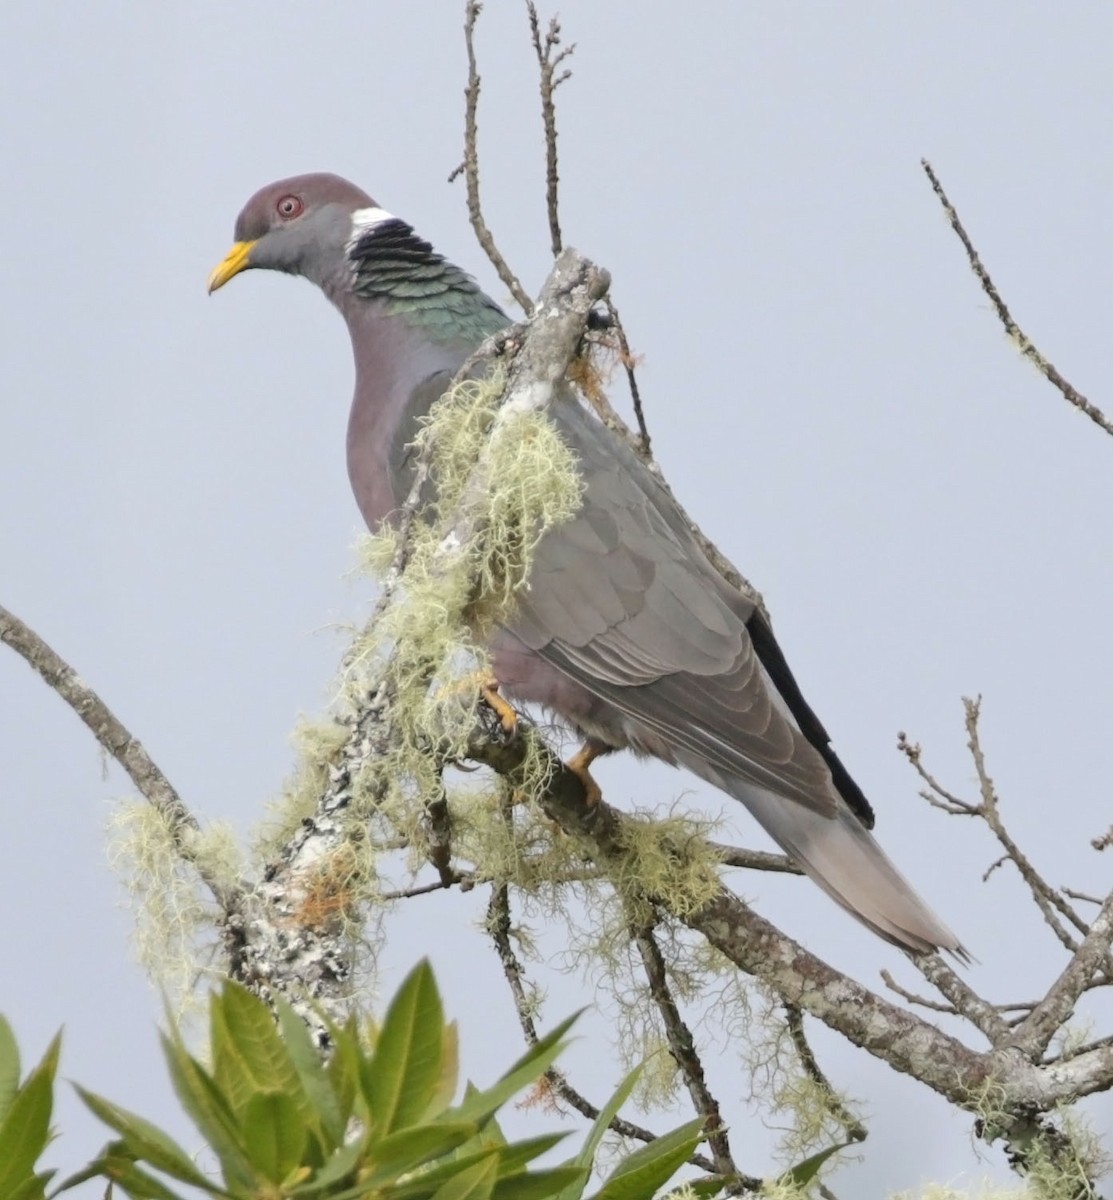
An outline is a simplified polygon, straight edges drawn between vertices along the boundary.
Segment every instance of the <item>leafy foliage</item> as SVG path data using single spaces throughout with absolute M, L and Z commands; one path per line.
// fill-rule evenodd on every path
M 67 1180 L 62 1190 L 101 1175 L 134 1200 L 183 1200 L 173 1184 L 187 1185 L 213 1197 L 259 1200 L 350 1200 L 370 1196 L 384 1200 L 581 1200 L 606 1126 L 634 1084 L 632 1075 L 600 1116 L 580 1153 L 557 1166 L 536 1167 L 536 1160 L 561 1142 L 563 1134 L 507 1142 L 494 1117 L 503 1104 L 538 1081 L 564 1047 L 574 1016 L 544 1036 L 487 1089 L 468 1088 L 456 1103 L 458 1059 L 455 1025 L 446 1022 L 431 968 L 423 961 L 403 982 L 378 1029 L 364 1037 L 354 1021 L 332 1030 L 332 1052 L 327 1061 L 294 1011 L 279 1001 L 277 1024 L 267 1005 L 232 982 L 211 999 L 208 1066 L 190 1053 L 179 1034 L 165 1036 L 162 1043 L 177 1095 L 219 1164 L 219 1182 L 206 1175 L 179 1144 L 144 1118 L 79 1087 L 87 1106 L 119 1135 L 87 1169 Z M 590 1200 L 648 1200 L 692 1154 L 701 1137 L 701 1122 L 695 1121 L 636 1151 L 620 1162 Z M 39 1149 L 29 1142 L 22 1170 L 29 1172 L 45 1139 L 56 1045 L 36 1073 L 46 1079 L 45 1115 L 39 1100 Z M 0 1042 L 0 1097 L 12 1072 Z M 25 1196 L 34 1200 L 44 1194 L 41 1186 Z
M 0 1016 L 0 1196 L 8 1200 L 43 1200 L 46 1186 L 53 1175 L 52 1171 L 36 1172 L 35 1167 L 51 1138 L 50 1123 L 53 1101 L 53 1087 L 60 1047 L 60 1035 L 53 1039 L 42 1059 L 21 1084 L 19 1052 L 10 1027 Z

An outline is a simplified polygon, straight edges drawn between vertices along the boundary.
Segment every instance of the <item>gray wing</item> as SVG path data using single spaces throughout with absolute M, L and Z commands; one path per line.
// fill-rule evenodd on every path
M 671 498 L 629 448 L 569 398 L 560 398 L 551 411 L 559 430 L 580 459 L 586 493 L 577 518 L 553 531 L 541 542 L 513 632 L 540 656 L 669 748 L 671 758 L 743 802 L 766 830 L 829 895 L 886 940 L 917 953 L 944 946 L 961 958 L 969 957 L 959 941 L 918 896 L 871 836 L 872 810 L 830 747 L 827 733 L 804 700 L 767 623 L 706 559 Z
M 686 761 L 702 761 L 719 773 L 766 789 L 833 817 L 839 801 L 824 751 L 828 737 L 809 710 L 801 722 L 757 652 L 748 625 L 759 619 L 752 605 L 724 580 L 705 557 L 668 495 L 628 447 L 568 397 L 561 397 L 550 412 L 561 433 L 580 460 L 586 493 L 578 516 L 546 536 L 541 545 L 512 631 L 546 660 L 659 736 Z

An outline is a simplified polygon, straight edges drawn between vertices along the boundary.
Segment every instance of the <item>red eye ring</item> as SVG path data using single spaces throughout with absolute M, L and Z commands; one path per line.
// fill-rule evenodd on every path
M 288 220 L 298 217 L 304 210 L 304 204 L 298 196 L 292 194 L 288 194 L 279 199 L 276 204 L 276 211 L 281 218 Z

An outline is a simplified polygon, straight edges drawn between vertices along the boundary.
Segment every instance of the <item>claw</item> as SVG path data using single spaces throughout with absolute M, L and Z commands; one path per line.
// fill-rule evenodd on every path
M 479 679 L 479 690 L 481 698 L 493 711 L 499 719 L 499 723 L 504 736 L 509 740 L 516 736 L 518 725 L 518 716 L 515 710 L 499 693 L 499 683 L 493 676 L 486 676 Z
M 586 805 L 590 808 L 596 808 L 602 799 L 601 789 L 590 773 L 589 768 L 595 760 L 610 751 L 611 747 L 593 738 L 588 738 L 577 752 L 565 763 L 565 767 L 579 779 L 584 789 Z

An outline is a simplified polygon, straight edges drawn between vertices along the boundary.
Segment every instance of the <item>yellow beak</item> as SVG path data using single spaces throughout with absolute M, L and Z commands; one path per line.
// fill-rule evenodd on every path
M 208 281 L 208 291 L 210 295 L 229 281 L 233 277 L 251 266 L 250 255 L 256 241 L 236 242 L 226 256 L 212 272 Z

